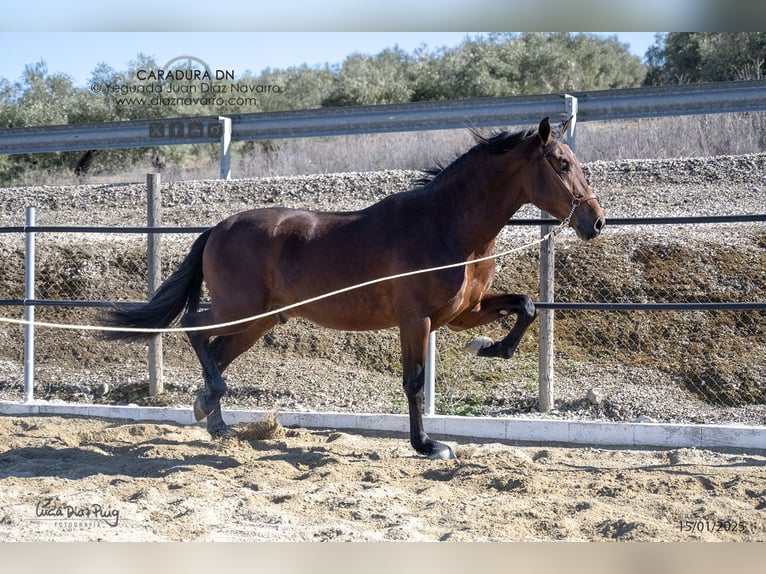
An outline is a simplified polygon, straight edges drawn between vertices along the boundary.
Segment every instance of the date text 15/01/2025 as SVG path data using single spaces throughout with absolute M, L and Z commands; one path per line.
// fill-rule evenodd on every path
M 734 533 L 739 532 L 746 532 L 750 530 L 745 522 L 734 520 L 710 520 L 695 519 L 691 520 L 681 520 L 680 527 L 681 532 L 689 534 L 707 532 L 711 533 L 724 532 Z

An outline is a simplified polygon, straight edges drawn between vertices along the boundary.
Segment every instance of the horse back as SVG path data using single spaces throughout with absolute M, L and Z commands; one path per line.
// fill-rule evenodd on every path
M 283 208 L 254 209 L 232 216 L 214 228 L 205 252 L 204 273 L 212 299 L 226 302 L 235 292 L 239 307 L 247 306 L 255 312 L 277 308 L 363 283 L 412 271 L 462 261 L 462 257 L 426 210 L 399 209 L 397 197 L 360 211 L 340 212 L 322 212 Z M 377 283 L 295 309 L 285 316 L 302 316 L 327 327 L 349 330 L 377 329 L 396 326 L 403 312 L 435 313 L 445 307 L 461 307 L 463 298 L 475 290 L 477 276 L 462 267 L 400 279 Z

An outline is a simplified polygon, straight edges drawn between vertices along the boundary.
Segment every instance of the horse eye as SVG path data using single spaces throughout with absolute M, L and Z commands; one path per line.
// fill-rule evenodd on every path
M 569 162 L 566 160 L 562 160 L 560 166 L 561 171 L 564 172 L 568 172 L 569 170 Z

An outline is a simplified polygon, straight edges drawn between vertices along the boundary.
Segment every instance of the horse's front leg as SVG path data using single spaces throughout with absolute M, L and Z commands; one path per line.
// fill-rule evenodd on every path
M 430 329 L 430 318 L 411 318 L 400 324 L 400 338 L 402 353 L 404 388 L 408 401 L 410 425 L 410 440 L 413 447 L 418 453 L 423 454 L 432 459 L 455 459 L 454 453 L 448 445 L 435 441 L 428 436 L 424 429 L 423 420 L 424 402 L 425 364 L 428 336 Z
M 478 306 L 464 312 L 459 315 L 448 324 L 449 328 L 459 331 L 484 325 L 513 313 L 518 317 L 513 327 L 507 336 L 501 340 L 496 342 L 487 337 L 480 337 L 473 340 L 466 346 L 466 350 L 478 356 L 487 357 L 498 357 L 508 359 L 514 354 L 525 332 L 534 320 L 536 316 L 536 309 L 531 299 L 525 295 L 498 294 L 485 297 Z

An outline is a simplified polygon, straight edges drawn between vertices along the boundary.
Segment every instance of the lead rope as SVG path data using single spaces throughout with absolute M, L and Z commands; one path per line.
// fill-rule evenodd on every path
M 539 244 L 557 235 L 569 225 L 572 216 L 579 205 L 580 201 L 574 200 L 572 204 L 572 208 L 566 218 L 555 228 L 539 239 L 521 246 L 480 258 L 468 261 L 423 269 L 397 274 L 364 282 L 314 297 L 267 312 L 236 320 L 218 324 L 196 327 L 146 328 L 124 327 L 114 327 L 93 325 L 67 324 L 0 317 L 0 323 L 23 325 L 31 325 L 38 327 L 71 330 L 110 332 L 121 332 L 153 334 L 204 331 L 238 325 L 286 312 L 295 308 L 354 290 L 383 282 L 422 274 L 465 266 L 503 257 Z

